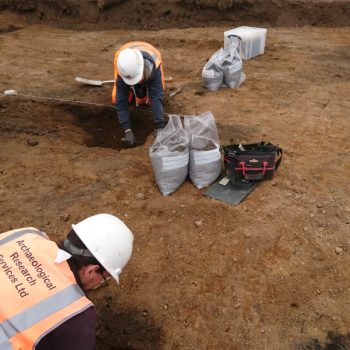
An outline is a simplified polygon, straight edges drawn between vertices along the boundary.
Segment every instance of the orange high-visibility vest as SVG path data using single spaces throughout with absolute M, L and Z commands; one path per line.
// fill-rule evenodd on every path
M 84 293 L 77 284 L 74 276 L 67 262 L 54 263 L 58 250 L 56 243 L 48 239 L 46 234 L 34 228 L 23 228 L 0 234 L 0 350 L 25 350 L 34 349 L 41 338 L 67 320 L 94 305 L 86 297 Z
M 149 44 L 145 42 L 133 41 L 135 42 L 130 42 L 124 45 L 116 51 L 114 58 L 114 84 L 112 92 L 112 103 L 116 105 L 117 97 L 117 88 L 116 83 L 118 75 L 117 60 L 120 52 L 127 48 L 135 48 L 148 53 L 152 58 L 157 69 L 160 65 L 162 80 L 163 91 L 165 88 L 165 80 L 163 70 L 162 60 L 160 52 L 156 48 Z

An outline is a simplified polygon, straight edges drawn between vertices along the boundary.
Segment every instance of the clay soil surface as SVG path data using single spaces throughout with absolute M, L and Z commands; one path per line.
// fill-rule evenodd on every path
M 114 284 L 89 294 L 98 310 L 97 346 L 99 350 L 119 349 L 350 349 L 350 238 L 349 165 L 350 27 L 268 27 L 265 54 L 243 63 L 247 81 L 239 88 L 209 92 L 202 87 L 201 71 L 208 58 L 223 45 L 223 32 L 230 28 L 226 26 L 145 31 L 137 30 L 76 31 L 35 24 L 28 25 L 23 18 L 9 12 L 2 12 L 1 18 L 4 30 L 0 36 L 0 90 L 16 89 L 20 96 L 0 97 L 0 231 L 30 226 L 42 229 L 55 240 L 63 239 L 72 224 L 92 214 L 106 212 L 119 216 L 134 231 L 135 239 L 132 259 L 122 275 L 120 287 Z M 100 87 L 81 86 L 74 81 L 75 76 L 106 80 L 113 78 L 112 62 L 115 48 L 134 39 L 147 41 L 159 48 L 163 55 L 166 75 L 175 79 L 167 85 L 165 108 L 168 113 L 194 114 L 212 110 L 217 122 L 221 144 L 254 142 L 263 139 L 280 145 L 284 151 L 282 164 L 274 180 L 262 183 L 237 207 L 207 197 L 188 180 L 172 195 L 163 197 L 157 188 L 148 153 L 153 142 L 151 114 L 147 111 L 131 113 L 136 135 L 141 142 L 138 148 L 123 149 L 119 140 L 122 135 L 110 100 L 111 84 Z M 84 101 L 95 105 L 58 101 L 53 99 Z M 182 88 L 180 93 L 169 99 L 169 91 Z

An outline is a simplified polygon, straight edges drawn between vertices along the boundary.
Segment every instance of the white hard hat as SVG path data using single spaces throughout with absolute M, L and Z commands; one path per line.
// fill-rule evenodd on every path
M 128 262 L 131 256 L 134 236 L 127 226 L 115 216 L 108 214 L 97 214 L 71 226 L 81 240 L 98 261 L 110 274 L 119 284 L 119 275 Z
M 126 48 L 119 53 L 117 61 L 118 74 L 119 74 L 127 85 L 134 85 L 140 82 L 143 76 L 144 60 L 141 51 L 137 49 Z

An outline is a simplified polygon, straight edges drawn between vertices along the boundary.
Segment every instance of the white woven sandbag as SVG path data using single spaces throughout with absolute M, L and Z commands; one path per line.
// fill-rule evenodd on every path
M 198 188 L 202 188 L 207 186 L 213 182 L 220 174 L 222 170 L 222 165 L 220 149 L 220 144 L 214 116 L 210 111 L 197 116 L 186 116 L 184 122 L 185 130 L 189 136 L 190 142 L 189 172 L 190 178 L 194 185 Z
M 244 79 L 242 79 L 242 69 L 243 65 L 242 63 L 242 59 L 239 53 L 239 48 L 240 42 L 239 38 L 234 37 L 229 44 L 225 48 L 225 57 L 221 67 L 223 71 L 223 80 L 226 86 L 233 88 L 239 87 L 242 82 L 243 84 Z
M 178 189 L 185 180 L 188 174 L 189 152 L 189 142 L 188 137 L 182 126 L 180 116 L 174 115 L 170 115 L 169 120 L 164 130 L 158 133 L 155 142 L 150 148 L 149 153 L 156 180 L 158 187 L 163 195 L 169 195 Z
M 222 86 L 223 82 L 223 72 L 221 68 L 222 63 L 224 58 L 224 52 L 222 48 L 212 55 L 208 62 L 204 65 L 202 72 L 202 76 L 203 84 L 208 90 L 212 91 L 216 91 Z

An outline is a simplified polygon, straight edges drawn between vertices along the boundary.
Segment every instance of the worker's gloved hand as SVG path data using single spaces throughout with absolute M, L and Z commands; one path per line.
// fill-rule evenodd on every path
M 125 138 L 120 139 L 130 147 L 132 147 L 136 145 L 136 139 L 131 129 L 127 129 L 125 132 Z

